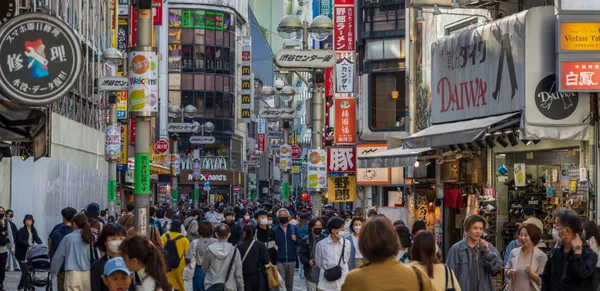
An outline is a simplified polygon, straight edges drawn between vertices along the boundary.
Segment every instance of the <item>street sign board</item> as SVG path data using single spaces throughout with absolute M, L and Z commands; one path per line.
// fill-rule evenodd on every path
M 37 106 L 45 105 L 65 96 L 80 80 L 82 68 L 82 59 L 81 44 L 71 29 L 62 21 L 52 16 L 40 13 L 27 13 L 13 18 L 1 26 L 0 31 L 0 89 L 5 96 L 12 100 L 23 104 Z
M 211 185 L 209 180 L 205 180 L 204 183 L 204 187 L 210 187 L 210 185 Z
M 296 112 L 294 109 L 286 108 L 269 108 L 261 110 L 259 114 L 261 118 L 270 119 L 292 119 L 296 118 Z
M 248 167 L 260 167 L 260 161 L 258 160 L 254 160 L 256 161 L 248 161 L 244 162 L 244 166 L 245 165 Z
M 281 147 L 281 145 L 279 144 L 270 144 L 269 149 L 272 151 L 279 151 Z
M 215 137 L 209 136 L 191 136 L 189 140 L 191 144 L 214 144 L 216 141 Z
M 113 76 L 104 76 L 99 78 L 99 86 L 100 90 L 109 92 L 120 91 L 124 91 L 128 90 L 129 84 L 129 80 L 127 77 Z
M 267 138 L 270 139 L 282 139 L 283 137 L 283 132 L 268 132 L 267 134 Z M 278 144 L 277 146 L 279 146 Z
M 275 61 L 278 66 L 282 68 L 328 68 L 334 66 L 337 60 L 334 51 L 330 50 L 309 50 L 287 49 L 283 49 L 275 54 Z
M 170 133 L 191 133 L 198 132 L 200 129 L 200 124 L 196 122 L 192 123 L 169 123 L 167 126 L 167 131 Z
M 292 148 L 292 153 L 291 155 L 293 159 L 298 158 L 300 157 L 301 153 L 302 152 L 300 147 L 296 145 L 293 145 Z
M 168 140 L 164 139 L 159 139 L 155 144 L 155 149 L 157 153 L 162 154 L 168 153 L 169 149 L 169 144 Z

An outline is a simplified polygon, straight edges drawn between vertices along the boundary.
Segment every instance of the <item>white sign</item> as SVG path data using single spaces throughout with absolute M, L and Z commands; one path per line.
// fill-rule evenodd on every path
M 585 182 L 589 179 L 588 178 L 587 168 L 580 168 L 580 179 L 579 177 L 580 182 Z
M 336 56 L 333 50 L 305 50 L 287 49 L 283 49 L 275 54 L 275 61 L 278 66 L 284 68 L 326 68 L 333 67 L 336 62 Z
M 354 93 L 354 82 L 355 74 L 354 63 L 346 58 L 344 58 L 338 62 L 335 67 L 336 83 L 336 93 Z
M 156 52 L 142 52 L 138 51 L 129 53 L 129 81 L 130 79 L 129 96 L 130 112 L 142 112 L 146 114 L 154 112 L 158 112 L 158 92 L 159 88 L 158 63 L 158 57 Z
M 308 160 L 307 172 L 308 176 L 308 188 L 313 189 L 326 189 L 327 186 L 326 151 L 325 149 L 309 149 Z
M 283 171 L 287 171 L 291 170 L 292 164 L 292 149 L 291 145 L 285 144 L 287 145 L 281 145 L 280 154 L 281 155 L 280 162 L 280 169 Z
M 360 185 L 383 185 L 390 184 L 391 178 L 390 168 L 363 168 L 357 167 L 357 183 Z M 380 152 L 387 150 L 387 145 L 383 144 L 379 145 L 374 145 L 362 144 L 357 146 L 357 158 L 363 157 Z
M 281 145 L 279 144 L 270 144 L 269 149 L 269 150 L 274 151 L 280 151 L 281 147 Z
M 283 137 L 283 133 L 281 132 L 268 132 L 267 134 L 267 138 L 270 139 L 282 139 Z
M 261 118 L 268 119 L 292 119 L 296 118 L 296 112 L 294 109 L 286 108 L 269 108 L 261 110 L 259 114 Z
M 120 157 L 121 141 L 121 136 L 120 125 L 110 125 L 110 124 L 106 126 L 105 145 L 105 158 L 108 160 L 118 159 Z
M 110 92 L 119 91 L 123 91 L 128 90 L 129 86 L 129 80 L 127 77 L 113 76 L 105 76 L 99 78 L 99 86 L 100 90 Z
M 560 2 L 560 6 L 561 10 L 566 11 L 599 11 L 600 9 L 600 1 L 580 0 L 561 0 Z
M 191 144 L 214 144 L 216 140 L 215 137 L 209 136 L 191 136 L 189 140 Z
M 329 161 L 328 166 L 328 172 L 344 172 L 355 171 L 356 167 L 355 166 L 354 147 L 329 147 L 329 153 L 328 157 Z
M 200 129 L 200 124 L 196 122 L 192 123 L 169 123 L 167 126 L 167 131 L 170 133 L 191 133 L 198 132 Z
M 258 118 L 258 133 L 265 133 L 266 131 L 266 123 L 265 119 L 261 118 Z

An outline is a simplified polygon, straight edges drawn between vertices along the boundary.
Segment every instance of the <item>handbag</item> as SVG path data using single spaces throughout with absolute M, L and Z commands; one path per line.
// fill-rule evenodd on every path
M 225 286 L 228 281 L 231 271 L 237 252 L 237 248 L 234 248 L 234 252 L 231 261 L 230 261 L 226 277 L 224 282 L 215 284 L 204 290 L 207 291 L 225 291 Z
M 192 256 L 192 257 L 190 260 L 189 264 L 186 265 L 183 272 L 183 279 L 186 281 L 193 281 L 194 273 L 195 275 L 196 264 L 196 260 L 195 256 Z M 197 244 L 197 240 L 196 242 L 192 242 L 192 249 L 194 246 L 194 244 Z
M 269 264 L 265 266 L 266 273 L 268 278 L 269 288 L 275 288 L 280 286 L 281 284 L 280 275 L 278 271 L 277 266 L 270 263 Z
M 448 266 L 444 265 L 445 269 L 445 287 L 447 291 L 455 291 L 454 278 L 453 273 L 449 270 Z M 448 280 L 450 276 L 451 286 L 452 287 L 448 288 Z
M 419 291 L 422 291 L 423 289 L 423 283 L 422 279 L 421 274 L 417 269 L 415 266 L 411 266 L 417 277 L 419 287 Z
M 343 240 L 343 246 L 340 258 L 337 265 L 333 267 L 328 269 L 324 271 L 324 276 L 326 280 L 332 282 L 337 280 L 341 278 L 342 276 L 342 268 L 340 264 L 341 264 L 343 257 L 344 259 L 345 247 L 345 243 L 346 239 L 342 238 Z

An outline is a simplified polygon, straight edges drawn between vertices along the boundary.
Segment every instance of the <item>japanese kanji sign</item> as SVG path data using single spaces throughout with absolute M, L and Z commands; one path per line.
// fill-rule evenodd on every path
M 357 190 L 356 182 L 356 178 L 355 174 L 350 176 L 334 177 L 328 177 L 328 202 L 352 202 L 356 200 L 356 188 Z
M 333 15 L 334 27 L 334 37 L 333 42 L 335 52 L 344 51 L 355 51 L 355 19 L 354 6 L 338 6 L 337 3 L 334 7 Z
M 128 125 L 126 124 L 121 124 L 120 127 L 120 148 L 119 157 L 117 161 L 118 165 L 123 165 L 120 167 L 124 170 L 126 169 L 128 156 L 127 154 L 128 146 L 128 142 L 127 138 L 128 132 Z
M 325 50 L 305 50 L 287 49 L 283 49 L 275 54 L 275 61 L 278 66 L 284 68 L 326 68 L 334 66 L 336 62 L 336 58 L 333 51 Z
M 335 67 L 336 82 L 335 83 L 336 93 L 354 93 L 354 82 L 355 74 L 354 63 L 345 57 L 338 61 Z
M 134 187 L 134 193 L 137 195 L 147 195 L 151 193 L 150 178 L 150 160 L 151 162 L 150 154 L 142 153 L 135 153 L 135 164 L 138 165 L 135 169 L 134 175 L 135 175 L 134 182 L 135 180 Z
M 0 28 L 0 89 L 5 96 L 19 103 L 39 106 L 51 103 L 57 99 L 64 97 L 79 80 L 82 67 L 82 57 L 81 46 L 72 29 L 67 26 L 60 20 L 51 16 L 39 13 L 27 13 L 10 20 Z
M 167 126 L 167 131 L 170 133 L 194 133 L 199 131 L 200 129 L 200 124 L 196 122 L 192 123 L 169 123 Z
M 325 97 L 333 97 L 335 93 L 335 89 L 334 70 L 332 66 L 331 68 L 327 68 L 325 71 L 325 84 L 324 89 L 325 87 L 324 93 L 325 91 Z
M 328 173 L 341 173 L 356 172 L 356 147 L 328 147 L 327 150 L 327 167 Z
M 128 52 L 129 42 L 128 36 L 129 34 L 128 19 L 119 19 L 118 23 L 119 25 L 117 31 L 117 49 L 123 54 Z
M 335 123 L 334 126 L 334 143 L 337 145 L 341 145 L 356 144 L 356 99 L 352 98 L 335 98 L 334 101 Z
M 571 92 L 577 92 L 593 90 L 600 90 L 600 62 L 588 62 L 578 61 L 574 62 L 570 61 L 560 61 L 560 85 L 561 83 L 560 91 Z

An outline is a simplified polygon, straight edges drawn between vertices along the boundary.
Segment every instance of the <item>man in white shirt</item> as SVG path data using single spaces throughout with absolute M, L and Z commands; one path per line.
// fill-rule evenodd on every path
M 215 211 L 215 207 L 214 205 L 210 205 L 209 209 L 210 211 L 205 214 L 206 220 L 212 224 L 213 226 L 213 228 L 215 228 L 219 225 L 221 221 L 218 221 L 217 218 L 217 212 Z
M 315 252 L 315 263 L 320 269 L 320 273 L 318 285 L 318 290 L 329 291 L 337 291 L 341 290 L 344 281 L 349 270 L 348 266 L 348 262 L 350 258 L 351 250 L 351 245 L 349 241 L 344 238 L 344 220 L 339 217 L 332 217 L 328 223 L 328 228 L 330 235 L 317 244 Z M 339 265 L 342 268 L 341 277 L 333 281 L 328 281 L 325 276 L 325 272 Z

